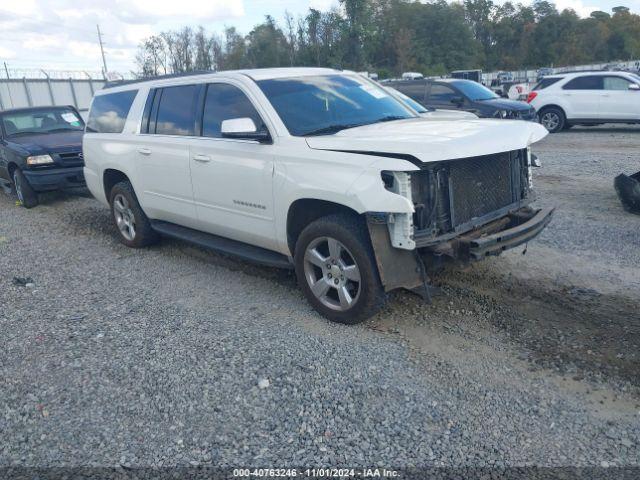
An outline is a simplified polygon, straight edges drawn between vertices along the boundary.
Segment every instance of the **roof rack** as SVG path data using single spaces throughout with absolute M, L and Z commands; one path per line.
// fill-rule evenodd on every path
M 206 74 L 217 73 L 212 70 L 197 70 L 195 71 L 185 72 L 170 74 L 146 77 L 142 77 L 137 79 L 131 80 L 121 80 L 109 81 L 104 85 L 104 89 L 139 83 L 154 80 L 158 80 L 176 78 L 186 77 Z

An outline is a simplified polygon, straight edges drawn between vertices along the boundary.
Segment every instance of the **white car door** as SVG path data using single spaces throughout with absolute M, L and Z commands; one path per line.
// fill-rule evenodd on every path
M 567 118 L 572 119 L 599 119 L 599 105 L 602 93 L 602 76 L 590 75 L 584 75 L 572 79 L 562 86 L 560 95 L 563 97 Z
M 171 222 L 191 227 L 196 226 L 197 220 L 193 196 L 190 171 L 189 138 L 194 135 L 196 107 L 200 89 L 200 85 L 182 85 L 167 87 L 150 92 L 142 128 L 137 140 L 136 164 L 138 184 L 137 193 L 142 196 L 141 203 L 147 214 L 152 218 Z
M 191 140 L 190 154 L 191 158 L 191 176 L 197 213 L 201 229 L 207 232 L 271 249 L 276 249 L 273 195 L 274 156 L 272 144 L 246 139 L 224 138 L 221 133 L 221 125 L 224 120 L 243 118 L 251 118 L 258 129 L 266 129 L 262 118 L 249 98 L 240 87 L 223 81 L 207 84 L 202 115 L 202 136 Z
M 630 85 L 638 85 L 634 82 L 621 76 L 612 75 L 604 77 L 599 110 L 601 119 L 622 120 L 640 120 L 640 91 L 632 88 L 630 90 Z

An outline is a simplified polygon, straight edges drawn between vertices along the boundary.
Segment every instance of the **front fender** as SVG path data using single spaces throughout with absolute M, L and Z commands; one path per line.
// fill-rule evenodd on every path
M 274 194 L 275 211 L 279 213 L 276 220 L 276 235 L 282 253 L 288 254 L 286 214 L 295 200 L 308 199 L 320 200 L 342 205 L 360 214 L 372 211 L 394 213 L 413 213 L 414 209 L 412 203 L 406 198 L 386 190 L 381 175 L 382 170 L 401 171 L 420 170 L 416 166 L 405 160 L 350 154 L 331 155 L 327 152 L 314 152 L 318 156 L 325 157 L 314 161 L 310 158 L 278 162 L 275 173 Z

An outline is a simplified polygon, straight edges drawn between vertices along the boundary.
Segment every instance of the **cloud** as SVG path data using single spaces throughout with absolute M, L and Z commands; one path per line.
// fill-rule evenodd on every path
M 11 59 L 16 57 L 16 52 L 8 49 L 4 47 L 0 46 L 0 58 Z
M 103 35 L 109 68 L 126 71 L 134 68 L 133 60 L 139 43 L 150 35 L 185 25 L 206 25 L 217 22 L 226 22 L 232 24 L 245 16 L 244 0 L 94 0 L 87 2 L 80 0 L 2 0 L 0 4 L 0 59 L 11 59 L 16 68 L 37 68 L 58 64 L 61 70 L 83 69 L 96 70 L 101 69 L 101 58 L 97 38 L 96 24 L 99 24 Z
M 558 10 L 561 11 L 565 9 L 571 9 L 575 11 L 579 16 L 584 17 L 588 17 L 592 11 L 599 10 L 601 9 L 597 7 L 585 5 L 582 0 L 555 0 L 554 4 L 555 3 Z

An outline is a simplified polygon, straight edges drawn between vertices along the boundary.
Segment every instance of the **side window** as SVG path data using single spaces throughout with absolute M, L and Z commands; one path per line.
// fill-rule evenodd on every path
M 418 102 L 424 102 L 425 97 L 426 83 L 423 81 L 413 81 L 402 84 L 397 85 L 397 89 L 409 97 Z
M 218 83 L 208 84 L 205 100 L 202 125 L 202 136 L 208 137 L 221 138 L 221 125 L 224 120 L 247 117 L 251 118 L 259 131 L 267 128 L 251 102 L 243 92 L 238 88 L 228 84 Z
M 629 89 L 630 81 L 624 78 L 616 76 L 608 76 L 604 78 L 604 90 L 623 90 L 625 91 Z
M 565 90 L 601 90 L 603 87 L 603 76 L 581 76 L 573 79 L 566 83 L 562 88 Z
M 533 90 L 541 90 L 546 88 L 554 84 L 563 79 L 563 77 L 556 77 L 552 78 L 544 78 L 539 81 L 533 88 Z
M 186 85 L 162 88 L 161 92 L 156 92 L 155 96 L 158 100 L 157 107 L 157 115 L 155 118 L 155 128 L 154 132 L 157 134 L 190 136 L 195 135 L 195 116 L 197 100 L 199 89 L 199 85 Z
M 132 90 L 109 94 L 99 95 L 94 98 L 89 115 L 86 127 L 86 132 L 99 133 L 122 133 L 128 113 L 137 94 L 138 90 Z
M 447 86 L 440 84 L 432 84 L 429 97 L 429 102 L 438 103 L 450 103 L 452 98 L 459 97 L 453 89 Z

